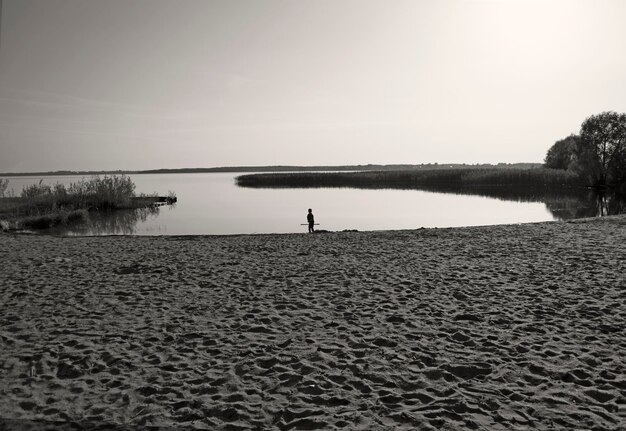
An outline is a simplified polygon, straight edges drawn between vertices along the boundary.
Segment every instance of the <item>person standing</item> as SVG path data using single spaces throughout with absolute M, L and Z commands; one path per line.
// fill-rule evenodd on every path
M 312 212 L 312 209 L 308 209 L 307 219 L 308 223 L 308 229 L 309 233 L 314 232 L 314 216 Z

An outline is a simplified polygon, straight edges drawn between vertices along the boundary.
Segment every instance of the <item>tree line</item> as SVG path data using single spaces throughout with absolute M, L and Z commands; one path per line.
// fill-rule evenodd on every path
M 626 189 L 626 114 L 607 111 L 589 117 L 582 123 L 579 134 L 573 134 L 556 142 L 548 151 L 545 158 L 545 167 L 570 171 L 582 179 L 590 186 L 598 188 L 615 188 Z

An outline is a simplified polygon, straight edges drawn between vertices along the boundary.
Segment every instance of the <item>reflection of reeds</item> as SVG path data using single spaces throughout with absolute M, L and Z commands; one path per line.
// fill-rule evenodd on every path
M 114 234 L 131 235 L 135 233 L 137 223 L 146 221 L 150 217 L 156 217 L 159 213 L 161 207 L 155 206 L 133 209 L 125 209 L 114 211 L 109 211 L 91 212 L 87 223 L 80 224 L 64 227 L 60 227 L 53 232 L 57 234 L 92 235 L 107 235 Z
M 21 229 L 45 229 L 59 225 L 66 225 L 84 221 L 88 219 L 88 211 L 83 209 L 69 211 L 61 210 L 53 213 L 36 216 L 29 216 L 20 220 L 19 224 Z

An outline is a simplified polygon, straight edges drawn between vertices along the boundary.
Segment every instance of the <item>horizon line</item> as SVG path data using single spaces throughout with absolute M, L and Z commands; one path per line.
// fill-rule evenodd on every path
M 416 167 L 441 166 L 443 167 L 468 166 L 516 166 L 523 165 L 540 166 L 544 163 L 530 162 L 520 162 L 510 163 L 506 162 L 492 163 L 447 163 L 431 162 L 416 164 L 405 163 L 383 164 L 328 165 L 244 165 L 209 167 L 179 168 L 162 168 L 135 170 L 133 169 L 122 169 L 112 170 L 108 169 L 94 170 L 75 170 L 65 169 L 50 171 L 2 172 L 0 176 L 20 176 L 43 175 L 78 175 L 119 174 L 175 173 L 248 172 L 256 170 L 260 171 L 275 170 L 329 170 L 329 168 L 336 170 L 352 170 L 357 169 L 372 170 L 381 168 Z

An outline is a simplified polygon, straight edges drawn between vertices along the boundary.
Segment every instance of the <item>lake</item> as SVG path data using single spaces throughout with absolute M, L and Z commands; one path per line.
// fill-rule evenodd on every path
M 136 185 L 136 193 L 167 195 L 169 191 L 175 191 L 179 202 L 174 206 L 164 206 L 155 211 L 120 211 L 111 216 L 93 215 L 91 224 L 50 232 L 68 235 L 109 235 L 113 234 L 160 235 L 294 233 L 307 231 L 306 216 L 308 208 L 312 208 L 319 229 L 332 231 L 351 230 L 377 230 L 431 228 L 538 222 L 594 214 L 593 202 L 572 203 L 570 199 L 548 202 L 524 202 L 469 195 L 438 193 L 416 190 L 370 190 L 339 188 L 311 189 L 264 189 L 242 188 L 235 185 L 235 178 L 240 173 L 194 173 L 190 174 L 152 174 L 130 175 Z M 45 177 L 10 177 L 10 187 L 18 194 L 24 186 L 39 182 L 68 184 L 85 177 L 79 176 L 49 176 Z

